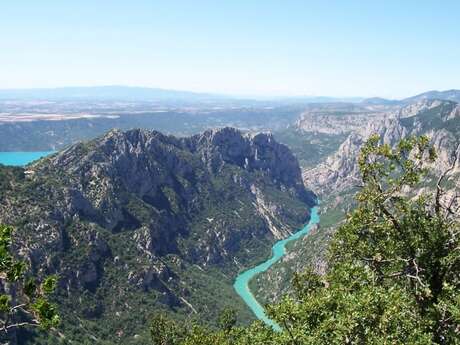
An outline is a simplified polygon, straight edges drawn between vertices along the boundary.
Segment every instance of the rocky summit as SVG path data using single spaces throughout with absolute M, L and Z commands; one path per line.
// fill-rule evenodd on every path
M 238 271 L 267 256 L 273 241 L 285 237 L 308 220 L 310 209 L 315 203 L 315 195 L 304 188 L 298 162 L 287 147 L 276 142 L 270 134 L 246 135 L 232 128 L 222 128 L 182 139 L 147 130 L 113 131 L 92 141 L 77 144 L 24 168 L 0 167 L 3 182 L 0 186 L 0 223 L 12 224 L 16 229 L 15 245 L 20 255 L 37 275 L 59 274 L 59 286 L 56 299 L 64 313 L 60 336 L 68 340 L 87 337 L 87 341 L 106 339 L 109 343 L 140 344 L 148 337 L 145 324 L 152 313 L 163 311 L 177 318 L 185 318 L 195 314 L 203 319 L 214 320 L 221 309 L 230 304 L 239 310 L 240 319 L 250 319 L 250 315 L 232 289 L 232 281 Z M 22 340 L 44 343 L 51 340 L 39 332 L 22 331 Z

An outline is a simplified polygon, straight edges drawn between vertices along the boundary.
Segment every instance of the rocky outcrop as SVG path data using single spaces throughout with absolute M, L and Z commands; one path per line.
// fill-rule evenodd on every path
M 306 200 L 312 197 L 312 195 L 307 195 L 301 179 L 299 177 L 301 173 L 296 159 L 289 149 L 285 146 L 275 141 L 271 133 L 252 133 L 242 136 L 241 132 L 233 128 L 225 128 L 205 132 L 204 134 L 195 136 L 185 142 L 194 151 L 199 153 L 203 161 L 213 173 L 218 173 L 219 170 L 227 164 L 235 165 L 249 172 L 261 172 L 269 178 L 281 189 L 288 192 L 294 196 L 302 198 Z

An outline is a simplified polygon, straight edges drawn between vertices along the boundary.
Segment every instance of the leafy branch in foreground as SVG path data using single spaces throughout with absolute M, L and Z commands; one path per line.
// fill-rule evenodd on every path
M 26 274 L 26 266 L 24 262 L 16 260 L 11 253 L 11 246 L 13 229 L 10 226 L 0 225 L 0 280 L 2 291 L 0 295 L 0 333 L 4 334 L 17 328 L 30 326 L 35 327 L 39 326 L 44 329 L 48 329 L 56 326 L 59 322 L 59 317 L 56 306 L 48 301 L 48 295 L 52 293 L 56 286 L 57 280 L 57 276 L 49 276 L 40 283 L 33 277 Z
M 445 190 L 443 184 L 450 176 L 451 168 L 439 178 L 434 192 L 424 192 L 420 185 L 428 176 L 428 167 L 436 160 L 436 154 L 426 137 L 411 137 L 403 140 L 393 148 L 386 144 L 380 145 L 378 136 L 372 136 L 362 149 L 359 162 L 363 185 L 356 197 L 359 206 L 348 216 L 346 223 L 338 229 L 329 248 L 328 272 L 322 277 L 309 270 L 294 277 L 293 284 L 295 295 L 286 298 L 278 305 L 268 307 L 268 315 L 283 328 L 283 332 L 276 332 L 258 322 L 247 328 L 236 327 L 232 324 L 224 330 L 211 330 L 195 325 L 191 327 L 180 327 L 179 337 L 173 338 L 159 328 L 152 327 L 152 335 L 167 334 L 157 345 L 248 344 L 314 345 L 319 344 L 460 344 L 460 228 L 458 211 L 459 199 L 457 192 Z M 457 163 L 454 157 L 452 167 Z
M 458 344 L 460 340 L 460 320 L 458 311 L 460 307 L 460 235 L 459 216 L 447 210 L 458 203 L 457 194 L 451 193 L 451 199 L 441 203 L 438 193 L 422 193 L 420 184 L 429 174 L 427 167 L 435 161 L 437 155 L 425 137 L 403 139 L 396 147 L 392 148 L 388 145 L 379 145 L 379 138 L 374 136 L 363 146 L 359 160 L 359 167 L 362 175 L 363 187 L 356 197 L 358 205 L 335 235 L 329 250 L 329 270 L 324 278 L 309 272 L 295 278 L 297 296 L 271 309 L 271 315 L 281 324 L 286 323 L 292 330 L 293 338 L 299 344 Z M 443 195 L 448 194 L 438 182 Z

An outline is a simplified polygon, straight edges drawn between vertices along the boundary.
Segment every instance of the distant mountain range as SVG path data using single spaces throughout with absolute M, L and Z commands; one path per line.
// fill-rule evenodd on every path
M 402 103 L 402 101 L 398 100 L 387 99 L 379 97 L 371 97 L 373 98 L 369 98 L 362 100 L 364 101 L 360 102 L 366 105 L 398 105 Z
M 362 103 L 369 105 L 404 105 L 420 101 L 427 100 L 445 100 L 449 101 L 460 102 L 460 90 L 452 89 L 453 90 L 439 91 L 435 90 L 422 93 L 414 96 L 399 100 L 395 100 L 376 97 L 364 99 Z
M 96 87 L 73 87 L 51 88 L 25 89 L 0 89 L 0 99 L 4 100 L 9 99 L 25 100 L 29 99 L 57 100 L 83 100 L 87 99 L 94 100 L 113 100 L 136 101 L 202 101 L 228 98 L 221 95 L 162 89 L 158 88 L 118 86 L 98 86 Z
M 365 99 L 361 97 L 338 97 L 316 96 L 280 97 L 253 97 L 233 96 L 210 93 L 204 93 L 156 88 L 142 87 L 118 86 L 97 86 L 95 87 L 71 87 L 49 88 L 25 89 L 0 89 L 0 100 L 103 100 L 144 101 L 171 101 L 196 102 L 234 100 L 251 100 L 272 101 L 284 103 L 325 103 L 344 102 L 351 103 L 360 102 L 372 105 L 394 105 L 411 103 L 418 100 L 435 99 L 456 101 L 460 102 L 460 90 L 430 91 L 411 97 L 400 100 L 393 100 L 376 97 Z
M 73 87 L 18 89 L 0 89 L 0 100 L 55 100 L 59 101 L 66 100 L 90 100 L 113 101 L 145 101 L 168 102 L 186 102 L 245 101 L 271 102 L 282 103 L 323 103 L 346 102 L 358 102 L 364 99 L 361 97 L 353 97 L 345 98 L 318 96 L 275 97 L 232 95 L 226 95 L 214 93 L 205 93 L 186 91 L 144 87 L 118 86 L 97 86 L 93 87 Z
M 432 99 L 445 100 L 457 102 L 460 102 L 460 90 L 456 89 L 451 89 L 453 90 L 439 91 L 430 91 L 402 100 L 406 103 L 411 103 L 415 101 L 428 100 Z

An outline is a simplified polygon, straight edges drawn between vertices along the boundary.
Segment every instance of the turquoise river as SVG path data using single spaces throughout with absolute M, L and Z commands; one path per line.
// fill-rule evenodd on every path
M 278 324 L 269 318 L 267 316 L 262 305 L 257 300 L 250 290 L 249 285 L 250 280 L 260 273 L 264 272 L 283 257 L 286 253 L 286 244 L 290 242 L 298 239 L 306 235 L 314 225 L 319 223 L 320 218 L 318 212 L 318 206 L 312 208 L 310 220 L 308 224 L 304 228 L 285 239 L 276 242 L 272 248 L 272 256 L 266 261 L 240 274 L 235 280 L 234 287 L 238 294 L 253 312 L 257 318 L 273 328 L 275 330 L 280 331 L 281 329 Z

